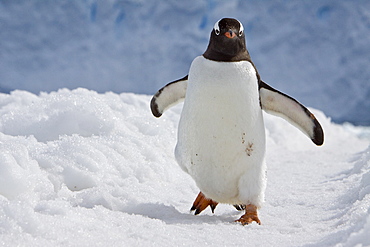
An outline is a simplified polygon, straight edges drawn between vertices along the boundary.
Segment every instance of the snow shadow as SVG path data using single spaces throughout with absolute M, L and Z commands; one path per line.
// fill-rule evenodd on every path
M 212 224 L 229 223 L 233 223 L 238 217 L 237 215 L 241 213 L 236 211 L 232 213 L 217 215 L 216 214 L 212 215 L 200 214 L 202 215 L 194 215 L 190 210 L 185 213 L 178 211 L 174 206 L 170 206 L 162 204 L 154 203 L 142 203 L 144 204 L 139 204 L 134 207 L 126 208 L 123 211 L 130 214 L 140 215 L 148 218 L 160 220 L 169 225 L 176 224 L 184 224 L 188 225 L 195 224 Z

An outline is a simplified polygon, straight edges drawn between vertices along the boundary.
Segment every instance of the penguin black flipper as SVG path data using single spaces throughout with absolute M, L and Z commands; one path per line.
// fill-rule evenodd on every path
M 273 88 L 261 80 L 259 84 L 259 88 L 260 98 L 262 109 L 271 114 L 276 115 L 283 118 L 298 128 L 310 138 L 315 144 L 319 146 L 323 144 L 324 140 L 324 135 L 323 130 L 320 124 L 315 117 L 308 109 L 293 98 Z
M 186 75 L 186 76 L 178 80 L 169 83 L 165 86 L 163 87 L 159 90 L 157 92 L 153 97 L 150 104 L 151 109 L 152 113 L 155 117 L 160 117 L 163 113 L 166 110 L 170 107 L 184 100 L 186 93 L 188 77 L 188 75 Z

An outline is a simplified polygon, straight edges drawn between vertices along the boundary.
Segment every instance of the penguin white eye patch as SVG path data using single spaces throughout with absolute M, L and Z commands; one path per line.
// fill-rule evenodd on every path
M 244 31 L 244 28 L 241 22 L 239 22 L 240 25 L 239 32 L 241 35 Z
M 219 35 L 220 34 L 220 30 L 219 23 L 222 19 L 219 20 L 215 23 L 213 28 L 215 32 L 216 35 Z M 244 30 L 244 28 L 241 22 L 238 21 L 240 25 L 239 32 L 240 36 L 243 32 Z
M 214 25 L 214 28 L 213 29 L 215 30 L 215 34 L 217 35 L 221 34 L 220 33 L 219 25 L 218 25 L 220 20 L 222 19 L 218 20 Z

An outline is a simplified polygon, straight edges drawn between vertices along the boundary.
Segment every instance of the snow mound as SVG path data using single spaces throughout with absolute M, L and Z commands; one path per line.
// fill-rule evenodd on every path
M 275 246 L 290 246 L 307 245 L 324 246 L 337 244 L 347 246 L 369 244 L 367 236 L 370 225 L 370 184 L 368 140 L 359 138 L 343 126 L 334 124 L 320 111 L 312 109 L 324 128 L 326 139 L 324 146 L 316 147 L 306 136 L 283 120 L 266 114 L 268 179 L 265 204 L 259 213 L 263 225 L 252 224 L 244 227 L 233 222 L 241 214 L 229 205 L 219 205 L 214 215 L 208 210 L 197 216 L 190 214 L 189 209 L 198 192 L 194 182 L 176 164 L 173 153 L 176 141 L 177 125 L 181 110 L 181 104 L 169 110 L 159 119 L 153 117 L 149 109 L 150 96 L 125 93 L 119 95 L 114 93 L 99 94 L 82 88 L 71 91 L 66 89 L 38 95 L 23 91 L 15 91 L 10 94 L 0 94 L 0 244 L 27 246 L 114 246 L 131 245 L 148 246 L 242 245 L 247 242 L 252 245 Z

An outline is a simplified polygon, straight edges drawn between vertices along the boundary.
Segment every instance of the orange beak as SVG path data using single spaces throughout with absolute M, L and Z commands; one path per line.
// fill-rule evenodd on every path
M 236 37 L 236 35 L 233 31 L 229 30 L 229 31 L 225 33 L 225 36 L 228 38 L 232 38 Z

